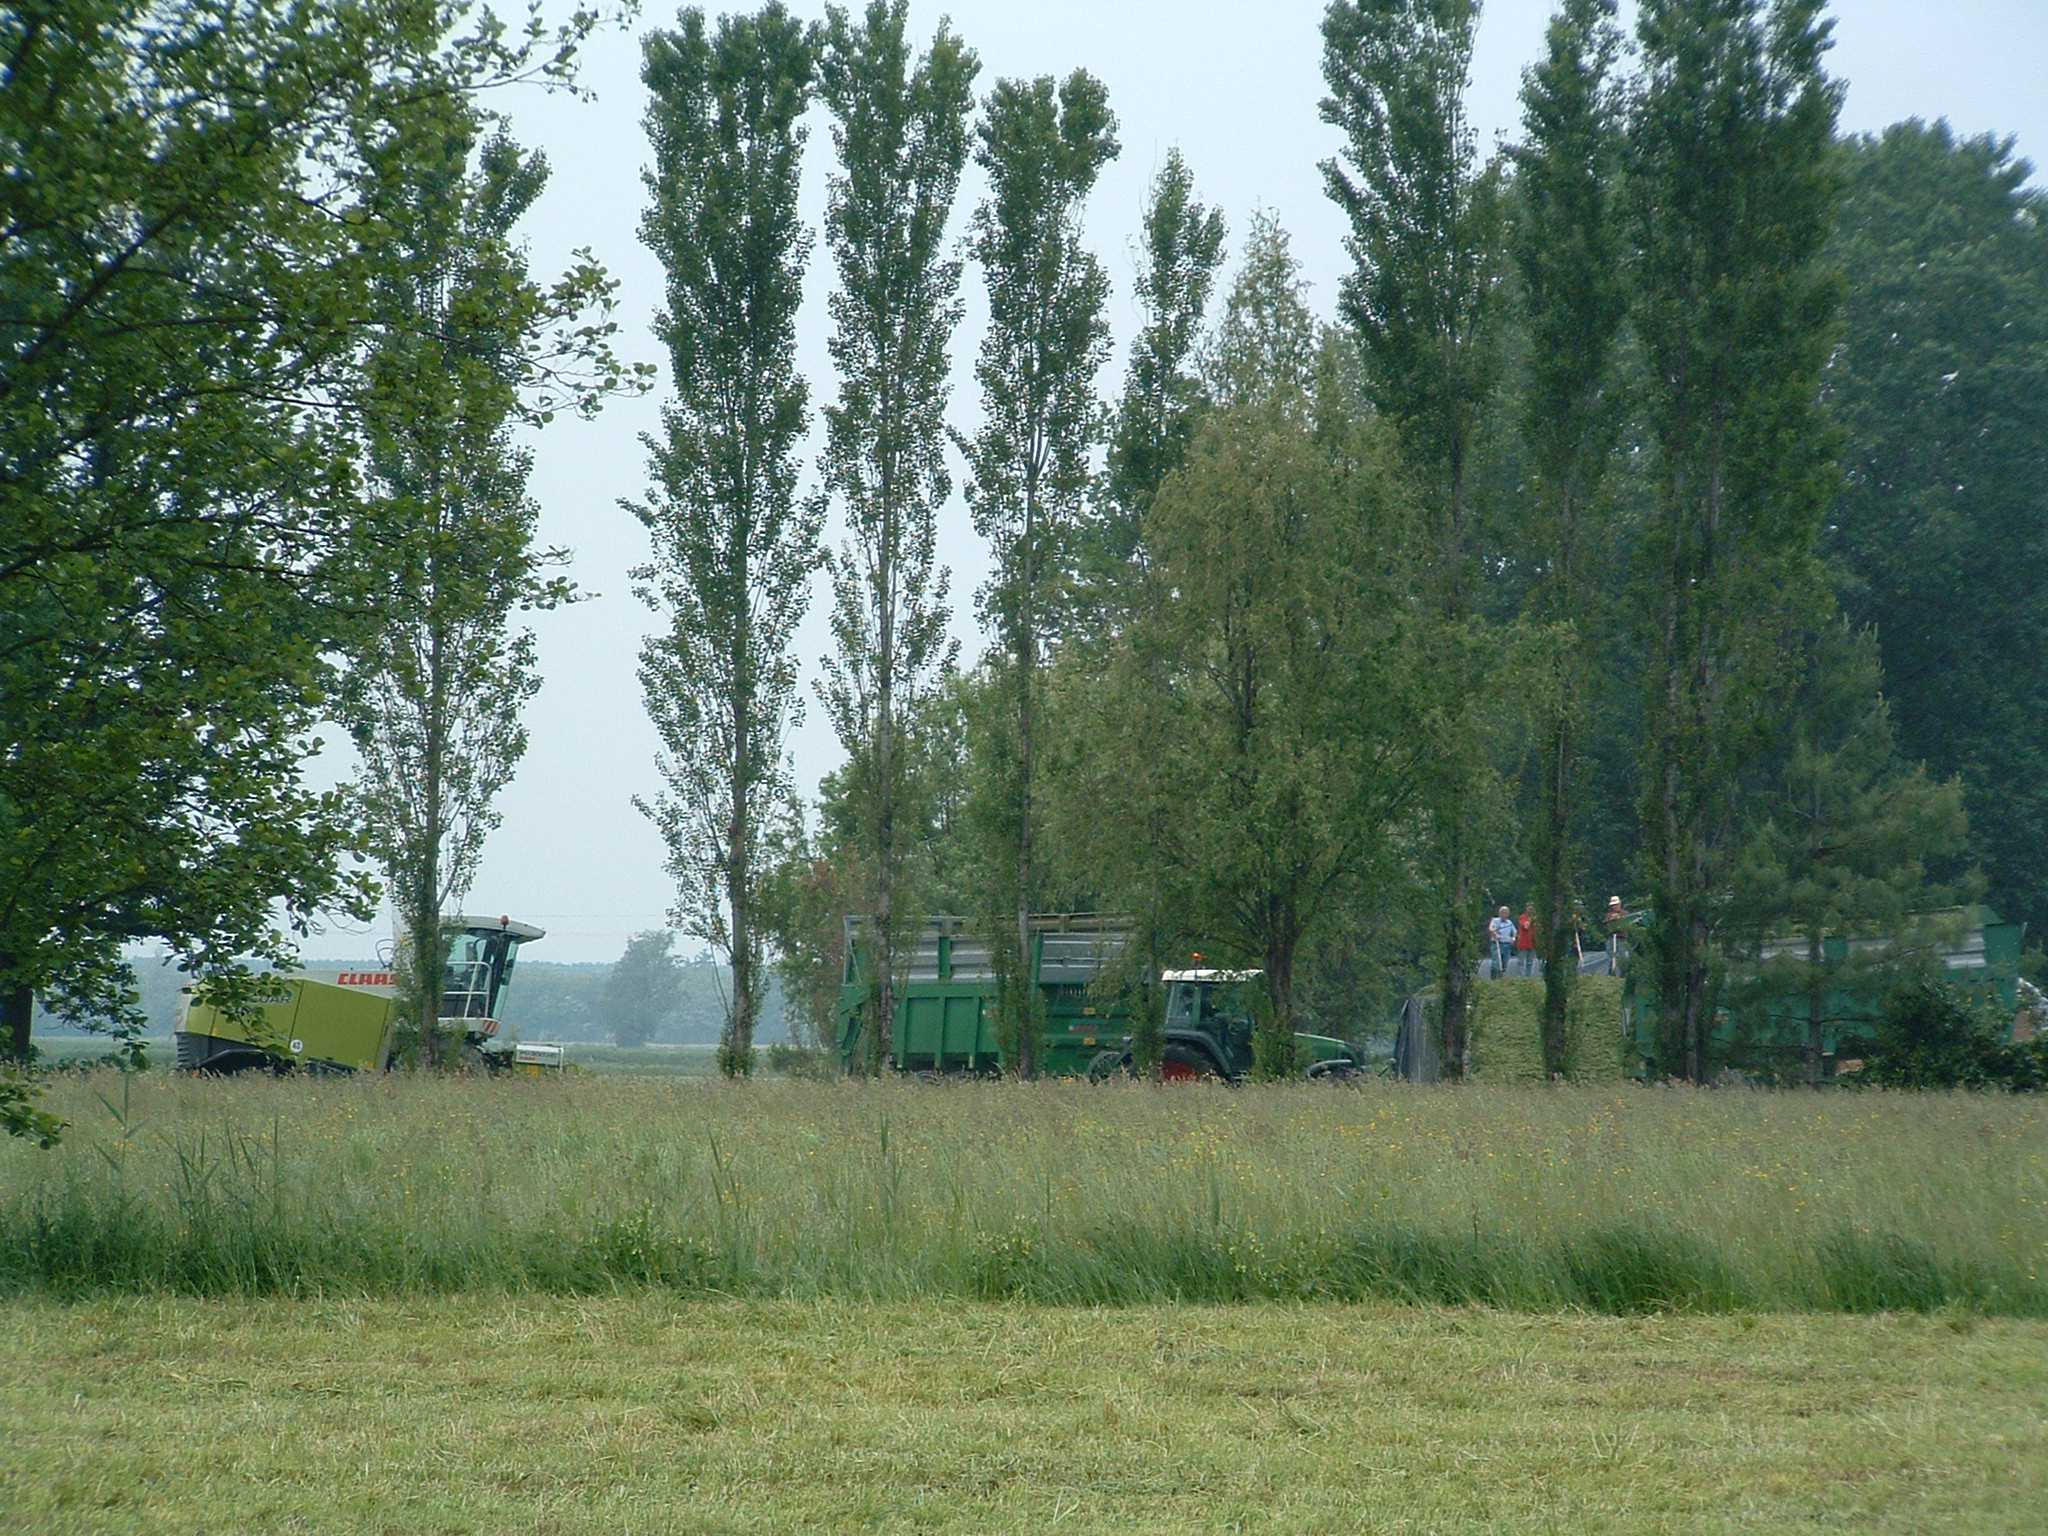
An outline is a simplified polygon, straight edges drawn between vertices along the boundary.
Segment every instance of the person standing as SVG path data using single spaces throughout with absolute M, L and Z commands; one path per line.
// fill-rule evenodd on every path
M 1610 898 L 1604 918 L 1611 974 L 1617 976 L 1622 974 L 1628 955 L 1627 916 L 1618 895 Z
M 1491 943 L 1493 978 L 1498 979 L 1506 975 L 1508 963 L 1516 936 L 1516 926 L 1510 915 L 1510 909 L 1503 904 L 1488 925 Z
M 1515 924 L 1515 944 L 1516 954 L 1521 966 L 1521 974 L 1526 977 L 1534 975 L 1536 944 L 1536 918 L 1531 905 L 1526 904 Z

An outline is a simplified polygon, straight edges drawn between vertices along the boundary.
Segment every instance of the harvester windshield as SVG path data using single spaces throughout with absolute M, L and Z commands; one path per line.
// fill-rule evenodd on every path
M 494 1021 L 487 1033 L 494 1033 L 505 988 L 511 977 L 519 945 L 544 937 L 544 931 L 532 925 L 500 919 L 460 917 L 453 920 L 450 946 L 444 970 L 440 1016 L 445 1019 Z

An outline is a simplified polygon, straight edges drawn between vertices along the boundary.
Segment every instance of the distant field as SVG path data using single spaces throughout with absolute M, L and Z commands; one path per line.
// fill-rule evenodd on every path
M 2037 1533 L 2048 1504 L 2048 1324 L 1907 1317 L 1538 1318 L 1488 1311 L 1274 1305 L 1106 1310 L 950 1305 L 683 1301 L 646 1294 L 608 1299 L 520 1299 L 478 1294 L 404 1303 L 148 1300 L 0 1305 L 0 1524 L 40 1536 L 187 1536 L 191 1533 L 373 1531 L 395 1536 L 603 1536 L 759 1532 L 1462 1532 L 1539 1533 L 1756 1532 Z
M 567 1295 L 649 1286 L 684 1295 L 998 1300 L 1087 1305 L 1270 1300 L 1478 1303 L 1525 1311 L 1942 1310 L 2048 1318 L 2048 1103 L 2039 1098 L 1515 1088 L 1278 1085 L 1262 1088 L 691 1080 L 592 1073 L 548 1080 L 195 1080 L 155 1074 L 53 1078 L 46 1103 L 74 1124 L 58 1151 L 0 1145 L 0 1293 L 76 1295 L 128 1292 L 402 1296 L 476 1290 Z

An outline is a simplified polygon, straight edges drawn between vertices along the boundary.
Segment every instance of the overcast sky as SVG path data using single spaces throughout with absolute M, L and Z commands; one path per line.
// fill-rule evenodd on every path
M 546 151 L 553 174 L 528 228 L 535 277 L 546 279 L 586 244 L 619 280 L 622 352 L 659 365 L 664 376 L 650 397 L 612 405 L 594 424 L 561 419 L 537 439 L 531 489 L 542 510 L 542 541 L 574 549 L 572 575 L 591 599 L 538 620 L 543 689 L 528 711 L 532 741 L 466 909 L 508 914 L 549 929 L 533 960 L 614 960 L 631 932 L 662 924 L 672 896 L 658 836 L 630 801 L 656 792 L 655 737 L 644 716 L 635 670 L 639 644 L 655 620 L 630 594 L 625 572 L 647 554 L 644 531 L 617 503 L 645 491 L 645 456 L 638 437 L 656 428 L 667 368 L 648 327 L 661 299 L 661 270 L 637 239 L 646 158 L 639 35 L 673 23 L 674 11 L 651 4 L 633 32 L 602 35 L 584 52 L 583 79 L 599 98 L 588 104 L 531 94 L 505 99 L 519 141 Z M 1170 146 L 1183 150 L 1203 199 L 1227 211 L 1234 236 L 1253 207 L 1271 208 L 1291 234 L 1318 307 L 1328 309 L 1343 264 L 1341 219 L 1322 194 L 1317 164 L 1337 149 L 1336 135 L 1318 121 L 1321 0 L 1117 0 L 960 0 L 913 6 L 913 27 L 925 39 L 943 14 L 981 58 L 980 94 L 997 78 L 1088 69 L 1106 81 L 1123 148 L 1089 203 L 1088 232 L 1111 273 L 1116 351 L 1098 386 L 1113 397 L 1135 322 L 1132 245 L 1146 188 Z M 2030 159 L 2048 154 L 2048 98 L 2039 87 L 2048 48 L 2048 0 L 1838 0 L 1833 71 L 1849 84 L 1843 127 L 1868 132 L 1907 117 L 1947 118 L 1960 133 L 2013 133 Z M 1553 0 L 1487 0 L 1469 106 L 1483 146 L 1515 136 L 1521 71 L 1534 59 Z M 981 649 L 972 598 L 988 566 L 958 493 L 941 517 L 941 559 L 953 569 L 956 632 L 969 659 Z M 809 267 L 799 355 L 814 407 L 836 393 L 826 348 L 830 260 L 819 243 Z M 970 371 L 983 323 L 978 270 L 964 275 L 968 314 L 954 345 L 953 425 L 970 431 L 978 414 Z M 841 755 L 816 703 L 791 741 L 799 787 L 808 795 Z M 814 231 L 821 221 L 831 157 L 828 122 L 815 108 L 804 172 L 803 216 Z M 808 688 L 829 641 L 820 600 L 795 638 Z M 309 956 L 363 956 L 375 937 L 336 926 L 308 943 Z M 955 219 L 956 233 L 983 186 L 970 166 Z M 822 16 L 823 4 L 795 3 L 799 15 Z

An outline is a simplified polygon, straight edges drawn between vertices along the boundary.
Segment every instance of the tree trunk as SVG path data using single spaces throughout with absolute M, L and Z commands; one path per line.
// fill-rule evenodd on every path
M 1475 962 L 1465 907 L 1470 886 L 1461 849 L 1454 853 L 1452 896 L 1444 913 L 1445 965 L 1442 981 L 1442 1007 L 1441 1034 L 1444 1074 L 1454 1080 L 1464 1078 L 1467 1062 L 1471 979 Z
M 726 1077 L 750 1076 L 756 1005 L 750 901 L 748 887 L 748 821 L 745 797 L 750 786 L 743 752 L 736 754 L 734 777 L 734 809 L 729 831 L 726 867 L 726 895 L 730 920 L 730 962 L 732 973 L 732 1003 L 721 1051 L 721 1067 Z
M 439 602 L 442 590 L 440 549 L 438 540 L 430 553 L 428 589 L 429 619 L 428 683 L 423 795 L 425 817 L 418 863 L 412 927 L 421 1053 L 429 1071 L 443 1067 L 443 1043 L 439 1026 L 446 955 L 440 920 L 441 853 L 445 836 L 444 769 L 448 730 L 446 634 Z M 441 478 L 437 465 L 430 475 L 430 491 L 438 520 L 441 510 Z
M 1578 956 L 1574 946 L 1573 897 L 1570 861 L 1570 839 L 1578 647 L 1575 643 L 1559 662 L 1556 707 L 1544 779 L 1543 951 L 1545 974 L 1542 1040 L 1545 1074 L 1552 1078 L 1569 1077 L 1575 1069 L 1568 1032 L 1570 997 L 1577 978 Z M 1558 522 L 1559 536 L 1554 577 L 1557 602 L 1553 613 L 1569 622 L 1579 618 L 1580 601 L 1576 579 L 1576 543 L 1578 499 L 1568 484 L 1562 491 Z
M 1265 955 L 1267 989 L 1272 1016 L 1268 1026 L 1269 1036 L 1265 1051 L 1255 1051 L 1255 1063 L 1263 1066 L 1267 1074 L 1277 1079 L 1292 1078 L 1299 1070 L 1293 1008 L 1293 974 L 1299 935 L 1290 915 L 1269 937 Z
M 868 1048 L 868 1076 L 879 1077 L 883 1065 L 884 1041 L 893 1036 L 897 955 L 898 870 L 896 856 L 897 773 L 894 711 L 897 525 L 893 497 L 893 459 L 885 453 L 879 479 L 884 518 L 877 549 L 876 593 L 878 609 L 876 672 L 877 690 L 873 771 L 876 775 L 876 800 L 873 808 L 878 882 L 875 923 L 879 969 L 876 991 L 876 1024 Z
M 1457 801 L 1441 809 L 1446 907 L 1442 914 L 1446 953 L 1441 985 L 1443 1068 L 1447 1077 L 1463 1079 L 1468 1051 L 1470 989 L 1476 961 L 1470 927 L 1472 921 L 1469 860 L 1466 845 L 1467 824 L 1459 818 L 1468 814 L 1467 775 L 1479 773 L 1477 763 L 1466 763 L 1463 773 L 1453 775 L 1455 787 L 1447 790 Z M 1444 545 L 1444 616 L 1454 626 L 1466 618 L 1463 580 L 1465 494 L 1462 429 L 1454 425 L 1450 450 L 1450 501 Z
M 1690 917 L 1684 898 L 1684 835 L 1687 830 L 1682 806 L 1681 733 L 1684 672 L 1679 646 L 1682 606 L 1687 597 L 1687 573 L 1682 545 L 1683 511 L 1672 511 L 1665 515 L 1671 546 L 1663 626 L 1663 718 L 1655 758 L 1658 774 L 1656 811 L 1662 885 L 1657 894 L 1655 950 L 1659 1015 L 1658 1068 L 1669 1076 L 1684 1058 L 1688 1029 L 1686 1017 L 1690 964 Z M 1683 497 L 1674 494 L 1674 506 L 1682 509 Z
M 1033 759 L 1033 702 L 1036 664 L 1033 542 L 1036 535 L 1036 468 L 1027 470 L 1018 635 L 1019 731 L 1019 788 L 1017 860 L 1017 907 L 1019 994 L 1014 1015 L 1018 1046 L 1017 1075 L 1027 1080 L 1037 1076 L 1036 989 L 1031 940 Z
M 1825 981 L 1822 968 L 1823 954 L 1822 940 L 1817 931 L 1808 938 L 1807 1029 L 1804 1053 L 1805 1076 L 1809 1087 L 1820 1087 L 1822 1080 L 1824 1009 L 1823 1005 Z
M 32 1046 L 31 1041 L 34 1006 L 34 989 L 25 982 L 8 986 L 0 995 L 0 1019 L 4 1019 L 4 1032 L 7 1044 L 6 1054 L 9 1059 L 24 1065 L 28 1062 Z
M 1571 988 L 1576 978 L 1577 958 L 1572 947 L 1571 883 L 1568 857 L 1571 755 L 1569 663 L 1565 666 L 1565 692 L 1551 738 L 1545 776 L 1544 906 L 1542 948 L 1545 967 L 1545 989 L 1542 1034 L 1545 1076 L 1556 1078 L 1570 1075 L 1574 1065 L 1570 1058 L 1567 1022 Z

